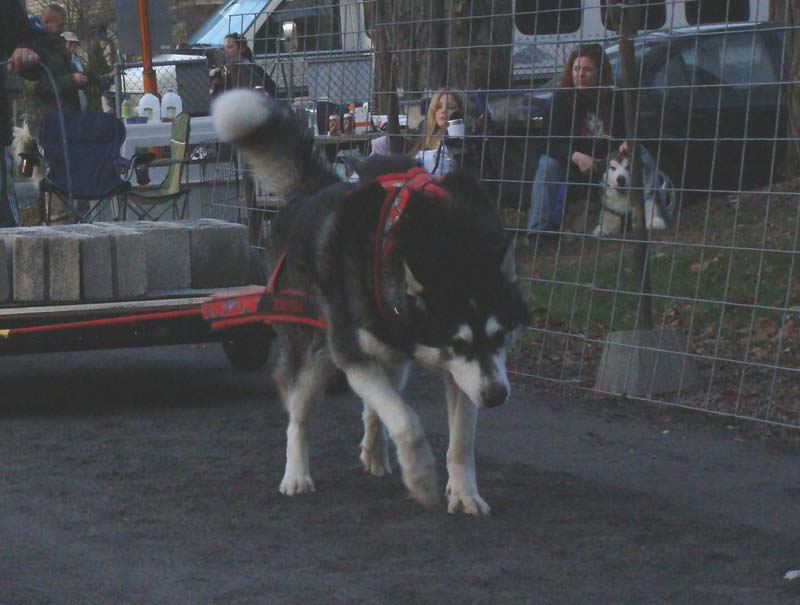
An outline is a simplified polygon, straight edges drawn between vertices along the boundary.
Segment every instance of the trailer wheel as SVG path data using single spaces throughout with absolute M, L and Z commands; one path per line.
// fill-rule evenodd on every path
M 234 368 L 244 371 L 256 371 L 262 368 L 269 359 L 272 344 L 275 334 L 271 327 L 264 325 L 250 326 L 245 330 L 222 342 L 223 350 Z

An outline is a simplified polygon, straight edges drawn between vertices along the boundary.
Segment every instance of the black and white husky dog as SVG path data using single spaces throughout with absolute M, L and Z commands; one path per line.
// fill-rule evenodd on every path
M 316 302 L 327 325 L 326 333 L 302 325 L 274 324 L 283 348 L 275 378 L 289 416 L 286 469 L 279 491 L 290 496 L 315 491 L 309 468 L 309 415 L 330 374 L 339 367 L 364 404 L 361 458 L 365 471 L 378 476 L 390 471 L 386 430 L 394 443 L 404 483 L 414 498 L 428 508 L 437 508 L 440 501 L 433 456 L 419 419 L 401 396 L 410 362 L 415 361 L 443 372 L 450 428 L 447 468 L 449 477 L 446 489 L 449 510 L 485 515 L 490 509 L 477 490 L 473 444 L 478 408 L 499 406 L 510 396 L 504 357 L 513 336 L 527 321 L 527 310 L 517 282 L 513 252 L 496 212 L 476 180 L 458 171 L 439 180 L 425 175 L 409 157 L 377 157 L 367 160 L 359 171 L 361 183 L 343 183 L 313 151 L 313 137 L 288 106 L 251 91 L 239 90 L 222 95 L 213 106 L 215 130 L 249 160 L 257 177 L 288 202 L 273 223 L 269 245 L 272 258 L 283 257 L 280 287 L 308 292 Z
M 601 207 L 598 224 L 592 233 L 596 236 L 607 236 L 621 233 L 624 220 L 631 214 L 630 191 L 630 159 L 627 152 L 613 152 L 607 157 L 606 168 L 601 179 L 602 186 Z M 661 230 L 666 229 L 666 222 L 662 210 L 659 206 L 656 193 L 653 186 L 657 175 L 650 174 L 645 167 L 643 177 L 643 190 L 645 210 L 645 223 L 648 230 Z

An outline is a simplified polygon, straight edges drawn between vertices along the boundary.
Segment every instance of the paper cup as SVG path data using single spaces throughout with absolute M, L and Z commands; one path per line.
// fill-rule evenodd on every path
M 465 130 L 464 121 L 461 119 L 454 120 L 449 120 L 447 123 L 447 135 L 452 138 L 463 138 L 465 135 Z

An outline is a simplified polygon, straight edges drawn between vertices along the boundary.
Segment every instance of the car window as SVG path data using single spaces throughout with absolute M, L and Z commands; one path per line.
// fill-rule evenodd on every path
M 642 0 L 635 4 L 640 4 L 641 8 L 638 21 L 635 25 L 635 30 L 656 30 L 662 28 L 666 22 L 666 9 L 664 0 Z M 606 24 L 606 28 L 615 31 L 615 27 L 611 22 L 607 20 L 607 7 L 610 0 L 600 0 L 601 8 L 601 21 Z
M 521 33 L 528 35 L 545 35 L 576 32 L 581 28 L 582 7 L 580 0 L 517 0 L 514 18 L 515 25 Z
M 752 83 L 774 83 L 777 78 L 767 49 L 761 38 L 750 32 L 700 37 L 682 48 L 680 56 L 685 65 L 689 82 L 696 85 L 713 84 L 721 84 L 735 86 L 748 86 Z
M 691 25 L 718 23 L 744 22 L 750 18 L 750 4 L 748 0 L 686 0 L 684 6 L 687 23 Z
M 660 68 L 655 71 L 650 82 L 650 86 L 658 89 L 672 86 L 687 86 L 690 82 L 686 74 L 683 63 L 679 55 L 673 55 L 670 60 L 663 63 Z

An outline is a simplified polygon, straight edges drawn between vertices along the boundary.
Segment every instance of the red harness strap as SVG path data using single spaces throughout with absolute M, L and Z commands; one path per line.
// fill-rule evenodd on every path
M 203 304 L 201 308 L 203 317 L 210 323 L 212 330 L 257 322 L 264 323 L 289 323 L 306 325 L 325 331 L 328 325 L 320 315 L 316 306 L 309 296 L 304 292 L 290 289 L 276 290 L 278 279 L 284 265 L 285 253 L 279 260 L 269 280 L 266 288 L 260 287 L 239 293 L 219 295 L 212 298 L 210 302 Z
M 319 313 L 317 306 L 307 293 L 289 289 L 279 290 L 278 283 L 286 257 L 285 253 L 279 260 L 269 279 L 267 287 L 259 287 L 241 292 L 214 296 L 211 301 L 201 306 L 202 316 L 216 329 L 257 322 L 270 323 L 291 323 L 307 325 L 322 330 L 328 329 L 326 323 Z M 393 245 L 392 230 L 404 211 L 411 193 L 415 192 L 445 200 L 450 198 L 447 192 L 439 186 L 441 179 L 432 176 L 419 166 L 404 173 L 395 173 L 379 176 L 376 180 L 386 191 L 376 228 L 373 285 L 375 300 L 381 315 L 386 316 L 385 304 L 381 295 L 383 264 Z
M 393 173 L 380 176 L 375 180 L 387 191 L 381 210 L 376 228 L 373 268 L 373 291 L 377 306 L 382 316 L 387 315 L 383 298 L 381 294 L 382 277 L 384 261 L 388 256 L 393 245 L 393 240 L 391 232 L 405 209 L 409 198 L 412 192 L 426 194 L 442 200 L 449 200 L 449 195 L 439 184 L 442 178 L 434 177 L 420 167 L 415 167 L 404 173 Z

